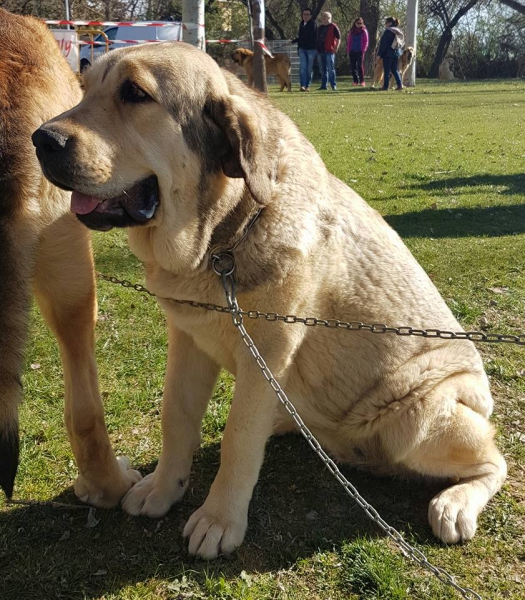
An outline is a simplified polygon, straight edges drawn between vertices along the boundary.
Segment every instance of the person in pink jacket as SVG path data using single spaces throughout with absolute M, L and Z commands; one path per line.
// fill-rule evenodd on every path
M 354 86 L 365 86 L 364 75 L 364 55 L 368 47 L 369 40 L 369 36 L 363 20 L 360 16 L 354 22 L 348 34 L 347 41 L 347 53 L 349 57 L 352 73 Z

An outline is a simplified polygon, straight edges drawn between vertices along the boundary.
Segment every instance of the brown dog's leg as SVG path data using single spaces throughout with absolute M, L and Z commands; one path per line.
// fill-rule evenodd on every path
M 133 515 L 144 515 L 152 517 L 160 517 L 167 513 L 173 504 L 181 499 L 188 486 L 193 455 L 200 443 L 200 433 L 201 423 L 219 373 L 219 366 L 197 347 L 191 338 L 176 327 L 170 322 L 168 310 L 169 336 L 168 361 L 162 409 L 162 452 L 157 466 L 154 472 L 148 475 L 128 492 L 122 503 L 123 509 Z
M 372 86 L 373 87 L 382 85 L 383 79 L 383 62 L 381 58 L 377 57 L 375 66 L 374 71 L 374 78 Z
M 127 459 L 116 459 L 107 433 L 99 390 L 94 352 L 94 328 L 97 311 L 92 257 L 89 232 L 71 214 L 67 214 L 48 228 L 44 235 L 38 254 L 35 279 L 35 293 L 44 317 L 58 340 L 64 372 L 65 392 L 65 420 L 70 441 L 80 474 L 74 485 L 76 495 L 83 501 L 101 507 L 111 507 L 117 505 L 129 488 L 141 478 L 138 472 L 130 469 Z

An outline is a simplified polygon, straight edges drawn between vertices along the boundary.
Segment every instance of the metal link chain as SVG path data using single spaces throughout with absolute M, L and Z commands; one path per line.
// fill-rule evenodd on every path
M 391 333 L 400 336 L 415 336 L 419 337 L 461 340 L 466 340 L 474 342 L 499 343 L 507 343 L 525 346 L 525 334 L 514 335 L 510 334 L 488 333 L 477 331 L 466 331 L 455 332 L 437 329 L 420 329 L 407 326 L 394 327 L 381 324 L 367 324 L 355 321 L 348 322 L 335 319 L 325 319 L 313 317 L 300 317 L 293 315 L 283 315 L 273 312 L 263 312 L 256 310 L 246 310 L 237 309 L 237 315 L 253 319 L 264 319 L 270 322 L 281 322 L 289 324 L 297 323 L 312 327 L 317 326 L 353 331 L 368 331 L 375 334 Z M 203 303 L 191 300 L 184 300 L 169 298 L 161 298 L 177 304 L 223 313 L 231 313 L 230 307 L 209 303 Z M 119 279 L 115 277 L 97 273 L 100 279 L 155 297 L 157 296 L 140 284 L 135 284 L 127 280 Z
M 377 511 L 344 476 L 335 463 L 328 455 L 303 421 L 267 365 L 244 326 L 243 317 L 256 318 L 265 318 L 270 321 L 282 321 L 288 323 L 302 323 L 307 326 L 322 325 L 326 327 L 335 327 L 352 330 L 368 330 L 374 333 L 395 333 L 399 335 L 423 335 L 422 330 L 407 327 L 395 328 L 382 325 L 366 325 L 361 323 L 296 317 L 291 315 L 281 316 L 274 313 L 262 313 L 258 311 L 242 311 L 238 305 L 235 293 L 235 282 L 233 276 L 234 264 L 231 256 L 231 265 L 222 271 L 218 269 L 217 264 L 223 254 L 215 254 L 212 263 L 214 272 L 220 276 L 228 304 L 227 308 L 219 305 L 191 301 L 171 299 L 176 303 L 230 314 L 234 325 L 238 330 L 243 341 L 250 351 L 266 379 L 310 446 L 349 495 L 363 510 L 368 518 L 379 526 L 382 531 L 401 549 L 402 553 L 421 567 L 432 573 L 440 582 L 453 588 L 466 600 L 482 600 L 481 596 L 471 588 L 463 587 L 456 582 L 454 577 L 442 568 L 434 565 L 429 561 L 423 552 L 409 544 L 397 530 L 386 522 Z M 142 285 L 104 275 L 98 274 L 101 279 L 127 287 L 151 296 L 155 296 Z M 439 330 L 427 330 L 434 332 L 448 334 L 447 336 L 431 335 L 427 337 L 444 337 L 448 339 L 472 339 L 465 335 L 461 336 L 452 332 L 443 332 Z M 475 339 L 471 341 L 510 341 L 506 339 Z M 525 336 L 511 336 L 520 338 L 519 344 L 525 344 Z M 469 332 L 482 336 L 486 335 L 479 332 Z

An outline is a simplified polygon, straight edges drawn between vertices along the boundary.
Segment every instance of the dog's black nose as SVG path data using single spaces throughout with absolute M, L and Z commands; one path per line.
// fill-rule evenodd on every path
M 51 129 L 46 129 L 41 127 L 33 133 L 32 138 L 33 144 L 37 149 L 39 151 L 47 154 L 60 152 L 66 148 L 69 138 L 68 136 Z

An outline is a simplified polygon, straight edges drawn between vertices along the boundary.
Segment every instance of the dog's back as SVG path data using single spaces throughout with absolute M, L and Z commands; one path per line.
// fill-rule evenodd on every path
M 0 295 L 0 486 L 11 496 L 18 459 L 18 437 L 17 410 L 21 395 L 21 381 L 22 357 L 31 289 L 31 279 L 35 253 L 42 224 L 51 221 L 55 212 L 67 210 L 67 194 L 52 187 L 42 176 L 31 140 L 31 134 L 43 122 L 71 106 L 80 95 L 74 75 L 63 58 L 53 37 L 45 25 L 33 18 L 16 16 L 0 8 L 0 132 Z M 53 196 L 46 208 L 38 199 L 46 195 Z

